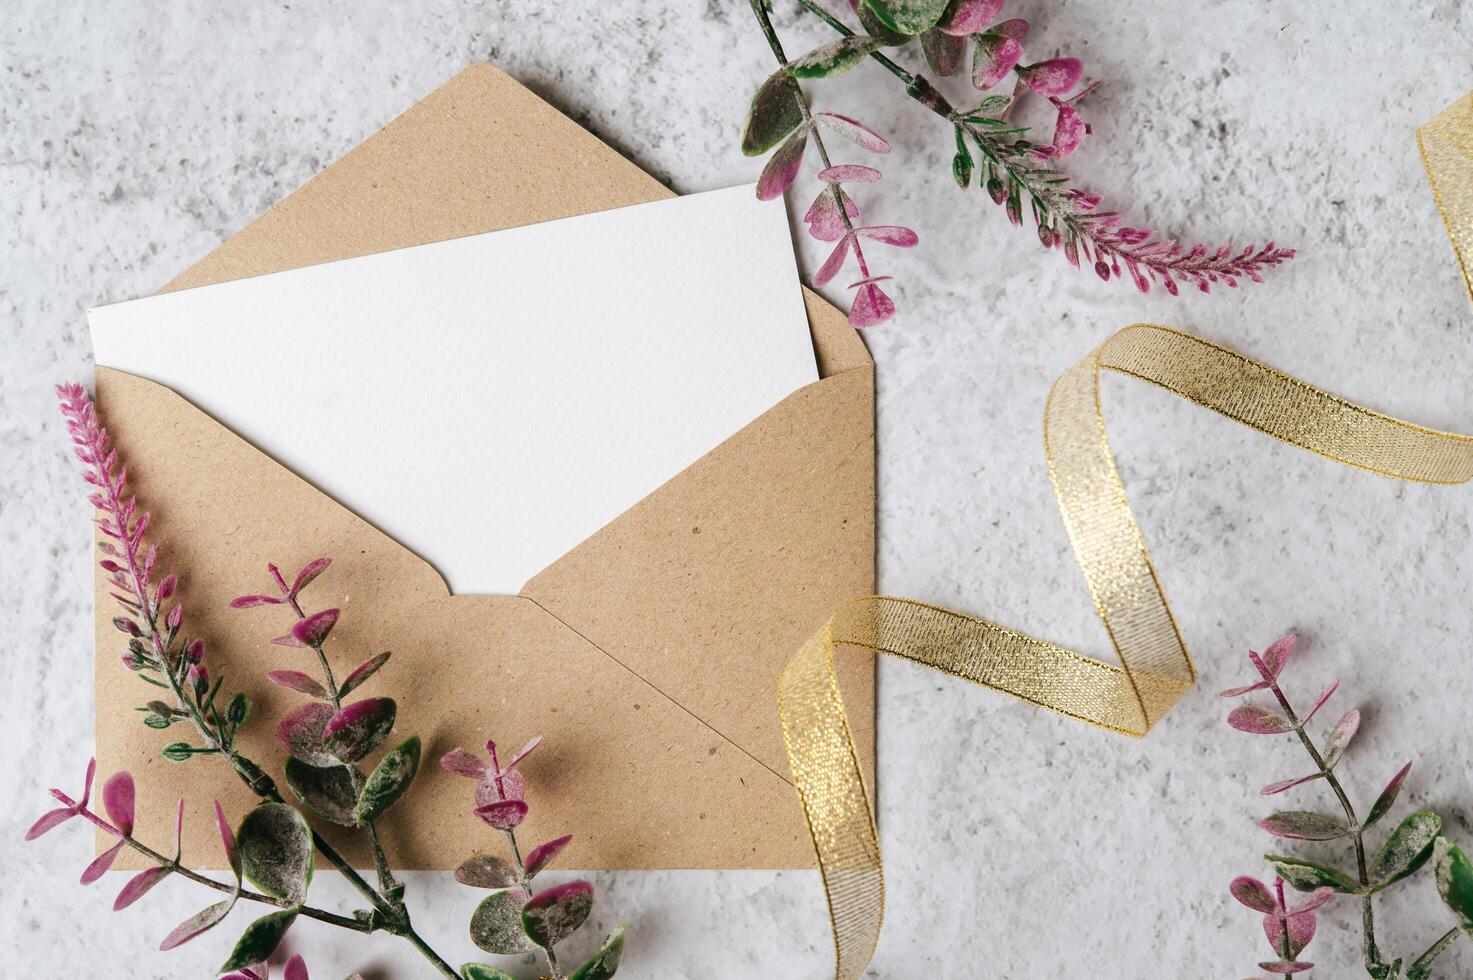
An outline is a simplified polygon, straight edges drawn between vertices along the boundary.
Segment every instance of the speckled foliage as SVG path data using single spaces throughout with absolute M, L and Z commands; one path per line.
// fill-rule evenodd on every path
M 1022 235 L 954 186 L 932 115 L 906 101 L 881 125 L 892 147 L 870 219 L 916 223 L 925 247 L 903 254 L 895 319 L 864 337 L 878 364 L 879 589 L 975 612 L 1108 655 L 1058 519 L 1038 443 L 1047 384 L 1118 327 L 1141 320 L 1181 325 L 1401 417 L 1466 432 L 1473 319 L 1412 144 L 1411 129 L 1468 89 L 1473 9 L 1458 0 L 1413 0 L 1395 9 L 1366 2 L 1009 0 L 1042 54 L 1072 53 L 1110 83 L 1090 96 L 1090 112 L 1110 124 L 1069 159 L 1108 200 L 1141 200 L 1140 221 L 1204 240 L 1275 233 L 1300 256 L 1263 285 L 1191 303 L 1103 285 L 1021 243 Z M 955 962 L 984 963 L 999 977 L 1247 976 L 1262 926 L 1222 891 L 1264 841 L 1241 801 L 1271 776 L 1224 729 L 1215 691 L 1243 681 L 1240 641 L 1297 628 L 1308 648 L 1302 670 L 1350 679 L 1386 666 L 1356 740 L 1357 794 L 1373 796 L 1410 746 L 1436 746 L 1402 797 L 1410 811 L 1435 802 L 1454 838 L 1473 839 L 1468 653 L 1473 506 L 1467 493 L 1347 474 L 1135 383 L 1109 379 L 1103 396 L 1124 479 L 1202 676 L 1200 688 L 1147 740 L 1118 739 L 896 663 L 880 666 L 878 813 L 890 900 L 874 980 L 949 975 Z M 51 384 L 88 373 L 85 308 L 149 293 L 471 60 L 490 58 L 681 193 L 751 182 L 756 169 L 734 144 L 753 87 L 774 65 L 746 4 L 721 0 L 614 0 L 549 7 L 545 0 L 123 4 L 9 0 L 0 37 L 0 589 L 13 642 L 1 649 L 0 717 L 13 744 L 0 769 L 13 799 L 38 801 L 57 779 L 71 792 L 85 767 L 93 681 L 90 546 L 73 463 L 59 456 Z M 586 876 L 641 938 L 625 958 L 628 975 L 715 980 L 823 976 L 832 956 L 816 872 L 665 872 Z M 72 831 L 18 844 L 35 812 L 18 806 L 0 816 L 9 899 L 0 938 L 16 972 L 66 964 L 104 974 L 120 959 L 147 963 L 138 980 L 204 976 L 221 961 L 204 941 L 150 961 L 160 936 L 108 911 L 118 886 L 58 887 L 55 868 L 79 868 Z M 413 951 L 364 954 L 361 939 L 299 919 L 287 939 L 311 946 L 313 977 L 419 977 Z M 407 874 L 433 942 L 459 962 L 478 956 L 463 928 L 481 895 L 444 874 Z M 1350 978 L 1359 969 L 1358 910 L 1343 898 L 1318 912 L 1317 973 Z M 1385 915 L 1410 937 L 1436 938 L 1448 914 L 1433 890 L 1388 895 Z M 815 87 L 819 112 L 891 103 L 894 82 L 862 67 L 842 76 L 843 98 Z M 178 923 L 204 903 L 182 884 L 149 893 L 150 915 Z M 1063 898 L 1038 884 L 1036 839 L 1075 873 Z M 780 8 L 776 26 L 796 52 L 830 39 L 827 31 Z M 586 957 L 616 922 L 596 911 L 568 947 Z M 972 895 L 980 882 L 1013 901 L 936 904 L 935 894 Z M 312 884 L 324 902 L 353 896 L 337 874 L 319 873 Z M 796 234 L 799 259 L 812 271 L 831 247 Z M 1128 915 L 1090 914 L 1117 903 L 1121 881 L 1141 898 Z M 847 306 L 846 279 L 822 290 Z M 186 819 L 213 820 L 207 801 Z M 781 929 L 792 941 L 752 943 Z

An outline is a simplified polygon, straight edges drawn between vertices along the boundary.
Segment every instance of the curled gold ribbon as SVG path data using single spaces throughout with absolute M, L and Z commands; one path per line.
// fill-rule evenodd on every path
M 1139 323 L 1119 331 L 1054 382 L 1045 411 L 1045 449 L 1055 496 L 1075 554 L 1120 665 L 1104 663 L 978 618 L 907 599 L 872 596 L 849 601 L 787 663 L 778 682 L 779 712 L 792 774 L 815 844 L 832 922 L 839 980 L 858 978 L 873 957 L 884 915 L 884 882 L 878 838 L 832 663 L 837 646 L 849 645 L 900 657 L 1112 731 L 1141 737 L 1190 689 L 1196 673 L 1130 509 L 1107 439 L 1099 398 L 1100 372 L 1109 370 L 1139 378 L 1302 449 L 1378 474 L 1421 483 L 1452 484 L 1473 480 L 1473 437 L 1426 429 L 1355 405 L 1227 348 L 1167 327 Z M 1473 252 L 1473 99 L 1471 93 L 1418 132 L 1431 183 L 1468 279 L 1468 255 Z

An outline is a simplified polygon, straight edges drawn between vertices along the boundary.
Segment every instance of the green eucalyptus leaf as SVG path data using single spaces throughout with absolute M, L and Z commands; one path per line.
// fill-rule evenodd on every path
M 1330 887 L 1337 892 L 1356 895 L 1362 890 L 1359 882 L 1352 876 L 1333 868 L 1293 857 L 1269 854 L 1264 858 L 1286 882 L 1298 891 L 1311 891 L 1320 887 Z
M 268 914 L 252 922 L 240 937 L 229 957 L 217 972 L 222 973 L 245 968 L 265 961 L 275 950 L 297 916 L 296 910 L 288 909 Z
M 238 693 L 230 700 L 226 713 L 228 721 L 234 726 L 238 726 L 244 723 L 248 717 L 252 706 L 251 702 L 244 693 Z
M 1407 980 L 1429 980 L 1434 961 L 1443 952 L 1458 938 L 1459 932 L 1454 928 L 1446 933 L 1422 954 L 1408 967 Z
M 521 922 L 526 933 L 539 947 L 550 948 L 564 940 L 581 926 L 591 912 L 594 895 L 593 886 L 585 881 L 574 881 L 542 890 L 527 901 L 521 912 Z
M 623 950 L 626 927 L 620 926 L 604 940 L 597 954 L 572 974 L 568 980 L 610 980 L 616 973 Z
M 294 757 L 288 757 L 284 767 L 285 781 L 294 794 L 308 809 L 334 823 L 345 826 L 357 826 L 355 811 L 357 797 L 354 788 L 353 774 L 346 765 L 328 768 L 312 766 Z
M 507 888 L 494 891 L 478 905 L 470 921 L 469 930 L 470 937 L 477 947 L 487 952 L 500 955 L 512 955 L 533 951 L 538 947 L 522 929 L 521 914 L 528 897 L 526 892 L 519 888 Z
M 856 66 L 884 44 L 879 39 L 853 34 L 825 44 L 790 62 L 788 66 L 788 73 L 796 78 L 805 79 L 825 78 L 845 72 Z
M 184 762 L 191 758 L 196 752 L 195 748 L 186 742 L 180 741 L 165 745 L 161 752 L 164 758 L 176 762 Z
M 338 762 L 350 764 L 363 759 L 381 745 L 392 731 L 396 716 L 397 706 L 392 698 L 369 698 L 347 705 L 327 720 L 322 731 L 322 748 Z
M 1432 811 L 1419 811 L 1408 816 L 1399 824 L 1374 858 L 1368 872 L 1374 893 L 1417 871 L 1430 857 L 1442 823 L 1441 818 Z
M 872 11 L 881 24 L 900 34 L 917 35 L 937 24 L 950 5 L 950 0 L 861 0 L 861 4 Z
M 517 872 L 509 863 L 496 855 L 474 855 L 464 862 L 455 870 L 454 875 L 457 882 L 471 887 L 497 889 L 513 887 L 519 882 Z
M 512 975 L 494 967 L 482 964 L 468 963 L 462 966 L 460 971 L 465 980 L 517 980 Z
M 368 777 L 358 797 L 355 810 L 355 817 L 360 824 L 375 819 L 397 801 L 407 790 L 416 774 L 421 754 L 421 742 L 418 734 L 413 734 L 383 757 Z
M 785 69 L 780 69 L 763 82 L 753 98 L 741 139 L 741 150 L 745 156 L 757 156 L 769 151 L 805 121 L 801 102 L 802 94 L 797 82 Z
M 157 730 L 167 729 L 172 723 L 172 718 L 155 714 L 149 714 L 143 719 L 146 726 Z
M 1448 839 L 1439 837 L 1435 845 L 1435 875 L 1438 891 L 1444 902 L 1457 917 L 1460 927 L 1473 937 L 1473 864 L 1462 850 Z
M 277 802 L 264 802 L 248 813 L 237 830 L 237 844 L 245 876 L 267 894 L 299 904 L 304 900 L 312 877 L 314 850 L 311 831 L 301 814 L 288 804 Z

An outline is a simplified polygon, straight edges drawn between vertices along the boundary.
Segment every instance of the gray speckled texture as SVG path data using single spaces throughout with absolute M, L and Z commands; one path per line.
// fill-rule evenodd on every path
M 1148 0 L 1018 0 L 1008 10 L 1035 20 L 1034 53 L 1077 52 L 1108 85 L 1086 105 L 1098 133 L 1069 167 L 1134 218 L 1190 238 L 1280 239 L 1303 256 L 1267 285 L 1214 297 L 1141 296 L 1068 269 L 945 176 L 951 136 L 871 65 L 814 90 L 821 105 L 865 117 L 895 139 L 870 217 L 914 224 L 923 247 L 876 258 L 897 279 L 901 316 L 868 336 L 879 370 L 881 588 L 973 611 L 1100 655 L 1106 648 L 1051 501 L 1039 439 L 1048 382 L 1116 327 L 1142 319 L 1185 326 L 1384 410 L 1442 428 L 1473 429 L 1473 319 L 1417 161 L 1411 129 L 1472 85 L 1473 9 L 1457 0 L 1405 4 Z M 90 371 L 84 308 L 149 292 L 472 59 L 493 59 L 681 192 L 752 180 L 756 167 L 734 150 L 735 128 L 769 55 L 738 0 L 550 4 L 546 0 L 254 3 L 9 0 L 0 28 L 0 581 L 6 620 L 0 714 L 10 744 L 0 771 L 10 802 L 0 820 L 0 949 L 9 973 L 49 977 L 124 963 L 131 978 L 202 976 L 220 958 L 224 932 L 171 955 L 150 952 L 164 931 L 203 900 L 176 882 L 117 918 L 107 911 L 116 882 L 76 888 L 86 846 L 74 826 L 26 847 L 18 839 L 54 784 L 74 786 L 85 761 L 91 714 L 87 515 L 51 403 L 50 385 Z M 1123 475 L 1202 674 L 1202 685 L 1144 742 L 1111 736 L 902 664 L 881 669 L 881 815 L 891 906 L 872 977 L 1224 977 L 1248 974 L 1264 948 L 1257 920 L 1224 896 L 1233 874 L 1262 871 L 1255 786 L 1303 767 L 1288 747 L 1225 733 L 1214 691 L 1243 678 L 1242 648 L 1298 627 L 1308 650 L 1293 677 L 1303 692 L 1338 674 L 1368 711 L 1347 774 L 1362 801 L 1405 759 L 1416 759 L 1408 798 L 1440 808 L 1452 832 L 1473 843 L 1469 724 L 1473 490 L 1404 486 L 1309 457 L 1134 383 L 1110 380 L 1105 395 Z M 816 874 L 600 874 L 602 924 L 631 922 L 629 977 L 823 978 L 829 942 Z M 361 965 L 373 980 L 428 975 L 385 939 L 366 943 L 295 930 L 322 979 Z M 1414 953 L 1446 927 L 1427 878 L 1383 905 L 1382 937 L 1393 950 Z M 1356 915 L 1343 901 L 1330 907 L 1313 948 L 1321 977 L 1356 975 Z M 454 945 L 471 900 L 444 882 L 414 877 L 433 931 Z M 824 36 L 779 0 L 780 26 L 794 51 Z M 1447 962 L 1446 977 L 1473 973 L 1468 941 Z

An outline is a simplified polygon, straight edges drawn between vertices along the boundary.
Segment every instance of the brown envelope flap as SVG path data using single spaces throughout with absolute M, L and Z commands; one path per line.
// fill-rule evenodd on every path
M 789 775 L 775 704 L 775 682 L 784 663 L 844 600 L 874 592 L 874 447 L 872 371 L 854 370 L 818 381 L 794 393 L 533 578 L 522 592 L 776 772 Z M 840 659 L 841 680 L 865 766 L 868 771 L 874 751 L 873 660 L 857 654 Z
M 384 833 L 397 868 L 454 868 L 483 839 L 470 809 L 472 783 L 441 771 L 436 760 L 455 745 L 478 751 L 488 736 L 514 745 L 539 732 L 549 743 L 525 764 L 534 793 L 528 840 L 575 834 L 567 866 L 587 868 L 807 867 L 813 859 L 789 785 L 524 597 L 452 596 L 430 566 L 168 389 L 125 373 L 98 368 L 99 408 L 130 467 L 133 488 L 152 515 L 162 570 L 179 573 L 189 635 L 209 638 L 208 664 L 256 703 L 240 747 L 284 786 L 273 730 L 282 715 L 306 699 L 269 684 L 266 670 L 315 668 L 300 651 L 269 644 L 293 619 L 283 608 L 229 609 L 230 597 L 270 587 L 264 564 L 272 560 L 292 569 L 323 553 L 338 560 L 309 590 L 312 607 L 340 606 L 345 613 L 328 646 L 339 676 L 384 648 L 394 652 L 388 667 L 362 689 L 362 696 L 392 695 L 399 704 L 398 739 L 415 730 L 424 740 L 423 763 L 409 801 L 389 813 Z M 162 743 L 190 737 L 182 727 L 159 733 L 143 727 L 132 708 L 150 695 L 118 662 L 124 643 L 111 624 L 107 582 L 98 573 L 97 739 L 102 773 L 129 768 L 139 782 L 141 838 L 162 848 L 170 837 L 174 799 L 190 799 L 185 846 L 193 861 L 222 861 L 208 805 L 216 795 L 237 820 L 254 800 L 227 768 L 205 758 L 174 764 L 158 756 Z M 359 834 L 328 835 L 362 866 L 369 863 Z
M 475 64 L 458 74 L 235 235 L 164 288 L 174 290 L 672 197 L 674 193 L 507 75 L 488 64 Z M 806 297 L 822 374 L 873 364 L 863 345 L 840 312 L 810 293 Z

